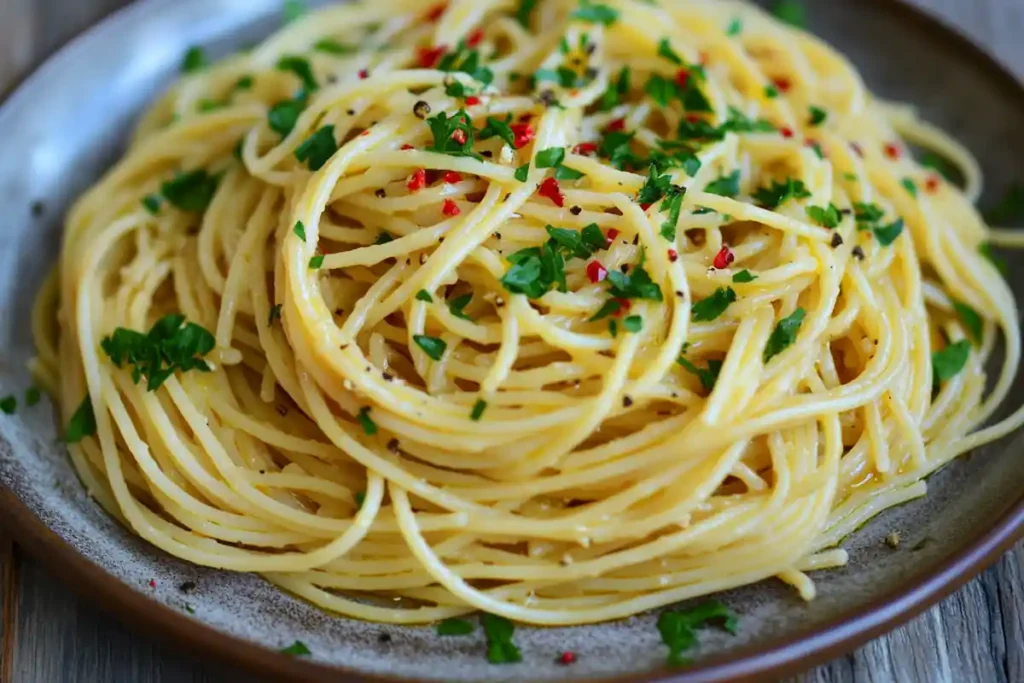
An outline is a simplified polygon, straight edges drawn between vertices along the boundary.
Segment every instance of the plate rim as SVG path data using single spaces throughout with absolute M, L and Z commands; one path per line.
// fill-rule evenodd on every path
M 661 668 L 640 674 L 621 674 L 584 680 L 596 683 L 760 683 L 799 673 L 841 656 L 899 626 L 945 598 L 983 572 L 1024 537 L 1024 491 L 979 537 L 936 562 L 926 573 L 899 585 L 875 600 L 852 609 L 821 626 L 791 636 L 755 644 L 700 660 L 684 671 Z M 414 683 L 414 679 L 373 674 L 286 656 L 188 617 L 132 587 L 82 555 L 43 522 L 16 494 L 0 483 L 0 510 L 4 513 L 6 534 L 75 593 L 125 624 L 140 625 L 150 634 L 191 652 L 207 655 L 218 664 L 231 664 L 255 674 L 272 675 L 275 679 L 351 683 Z M 948 47 L 984 71 L 987 78 L 1004 86 L 1024 115 L 1024 82 L 1012 73 L 1004 63 L 946 20 L 905 0 L 858 0 L 882 7 L 900 21 L 943 39 Z M 93 35 L 105 33 L 132 14 L 150 9 L 161 0 L 139 0 L 111 13 L 67 42 L 41 63 L 0 92 L 0 118 L 11 103 L 44 80 L 49 71 L 74 58 L 76 50 Z

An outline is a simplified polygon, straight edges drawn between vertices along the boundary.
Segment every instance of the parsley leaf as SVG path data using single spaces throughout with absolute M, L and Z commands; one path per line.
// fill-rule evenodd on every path
M 739 180 L 740 182 L 740 172 L 738 169 L 726 176 L 722 176 L 711 182 L 704 188 L 704 192 L 727 197 L 735 197 L 740 191 Z
M 433 303 L 433 298 L 430 293 L 423 289 L 420 289 L 415 296 L 417 300 L 429 303 Z
M 302 221 L 297 221 L 293 229 L 294 234 L 300 238 L 304 243 L 306 240 L 306 235 L 304 225 Z
M 712 391 L 714 388 L 723 365 L 725 361 L 719 360 L 709 360 L 706 370 L 698 367 L 681 355 L 676 362 L 689 372 L 697 376 L 705 390 Z
M 301 641 L 296 640 L 293 644 L 280 650 L 280 653 L 292 656 L 303 656 L 312 654 L 308 647 Z
M 462 636 L 471 634 L 474 630 L 474 625 L 470 622 L 466 620 L 455 618 L 449 618 L 439 623 L 436 628 L 438 636 Z
M 471 412 L 470 417 L 472 421 L 479 421 L 482 417 L 487 407 L 487 402 L 479 398 L 475 403 Z
M 958 175 L 958 171 L 957 167 L 945 158 L 934 152 L 927 152 L 922 155 L 920 164 L 925 167 L 934 169 L 936 171 L 949 181 L 954 182 Z
M 208 330 L 194 323 L 186 323 L 184 315 L 172 314 L 159 319 L 146 334 L 121 327 L 101 341 L 101 347 L 116 367 L 121 368 L 126 364 L 132 366 L 132 379 L 137 384 L 144 375 L 147 379 L 147 391 L 155 391 L 177 371 L 186 372 L 192 370 L 209 373 L 210 367 L 203 358 L 215 347 L 215 338 Z
M 535 163 L 537 168 L 551 168 L 559 166 L 565 158 L 565 149 L 561 147 L 556 147 L 543 150 L 537 153 Z
M 675 65 L 683 65 L 683 61 L 677 53 L 672 49 L 670 41 L 667 37 L 660 39 L 658 45 L 657 54 Z
M 440 361 L 446 350 L 447 346 L 446 342 L 439 338 L 423 335 L 414 335 L 414 341 L 433 361 Z
M 933 353 L 932 360 L 934 376 L 939 383 L 944 382 L 954 377 L 962 371 L 968 360 L 971 349 L 971 342 L 965 339 L 950 345 L 940 351 Z
M 960 320 L 964 325 L 967 330 L 969 337 L 976 343 L 981 345 L 983 337 L 983 321 L 980 315 L 971 307 L 964 303 L 954 300 L 953 303 L 954 308 Z
M 306 91 L 311 92 L 317 90 L 319 86 L 314 74 L 309 60 L 301 56 L 287 55 L 280 58 L 277 64 L 277 69 L 282 71 L 291 72 L 297 76 L 303 83 Z
M 573 20 L 586 21 L 592 23 L 600 23 L 604 25 L 610 25 L 616 21 L 619 15 L 619 11 L 604 4 L 593 4 L 587 0 L 582 0 L 579 8 L 572 13 L 571 17 Z
M 521 653 L 513 641 L 514 624 L 503 617 L 485 613 L 482 618 L 482 622 L 487 642 L 487 658 L 490 663 L 495 664 L 516 663 L 522 660 Z
M 323 38 L 314 43 L 314 50 L 334 55 L 342 55 L 351 54 L 357 51 L 355 47 L 343 43 L 331 38 Z
M 809 108 L 810 114 L 810 118 L 809 122 L 811 126 L 819 126 L 827 120 L 828 116 L 828 112 L 823 108 L 816 106 L 812 106 Z
M 516 13 L 516 19 L 524 28 L 529 29 L 529 17 L 540 0 L 520 0 Z
M 17 399 L 13 394 L 0 398 L 0 412 L 9 415 L 15 414 L 17 407 Z
M 508 123 L 492 117 L 487 117 L 485 126 L 479 133 L 479 140 L 486 140 L 495 137 L 501 138 L 505 143 L 511 147 L 515 148 L 515 135 Z
M 143 206 L 151 215 L 156 216 L 160 213 L 161 200 L 159 194 L 150 194 L 143 198 L 142 203 Z
M 803 181 L 788 177 L 784 182 L 773 181 L 770 186 L 760 188 L 752 194 L 754 199 L 763 206 L 770 209 L 775 209 L 791 199 L 797 200 L 807 198 L 811 196 Z
M 714 320 L 721 316 L 731 304 L 736 301 L 737 297 L 735 291 L 730 287 L 719 288 L 710 296 L 695 304 L 692 309 L 692 317 L 695 322 L 705 322 Z
M 448 307 L 453 316 L 469 321 L 474 320 L 464 312 L 465 307 L 470 303 L 473 298 L 473 293 L 467 293 L 448 302 Z
M 268 317 L 268 326 L 272 326 L 275 321 L 281 318 L 282 314 L 282 304 L 277 304 L 271 307 Z
M 625 96 L 629 93 L 631 86 L 631 72 L 629 68 L 624 66 L 620 71 L 617 78 L 610 79 L 609 85 L 606 90 L 602 95 L 600 102 L 600 107 L 601 111 L 608 111 L 620 104 Z
M 743 21 L 738 17 L 732 19 L 726 30 L 726 35 L 732 37 L 740 35 L 743 29 Z
M 68 444 L 74 444 L 89 436 L 96 434 L 97 426 L 90 397 L 87 393 L 84 399 L 72 416 L 65 431 L 64 438 L 64 442 Z
M 365 434 L 369 436 L 376 435 L 379 431 L 377 426 L 370 416 L 371 411 L 370 407 L 362 407 L 356 417 Z M 361 501 L 357 501 L 361 505 Z
M 904 178 L 901 180 L 901 184 L 908 192 L 912 196 L 916 198 L 918 195 L 918 189 L 916 183 L 910 178 Z
M 427 123 L 432 133 L 434 139 L 433 146 L 427 150 L 453 156 L 464 156 L 479 158 L 479 156 L 472 151 L 475 140 L 475 133 L 471 119 L 464 109 L 460 109 L 456 114 L 450 117 L 444 112 L 440 112 L 437 116 L 427 119 Z M 459 143 L 458 138 L 464 140 Z
M 673 666 L 687 665 L 690 661 L 683 655 L 686 651 L 697 645 L 695 630 L 704 626 L 710 621 L 720 621 L 724 629 L 731 634 L 735 634 L 738 626 L 738 618 L 727 606 L 716 600 L 709 600 L 688 610 L 670 611 L 663 612 L 659 617 L 657 625 L 663 641 L 669 648 L 668 665 Z
M 904 227 L 904 220 L 901 218 L 887 226 L 881 227 L 874 227 L 873 232 L 880 245 L 884 247 L 891 244 L 902 234 Z
M 763 354 L 764 363 L 768 363 L 773 358 L 794 343 L 806 314 L 804 309 L 798 308 L 790 315 L 780 321 L 770 336 Z
M 307 103 L 307 95 L 302 91 L 296 98 L 283 101 L 271 107 L 268 113 L 268 126 L 284 138 L 291 133 Z
M 663 295 L 660 287 L 652 281 L 648 272 L 641 266 L 637 266 L 628 275 L 618 271 L 610 270 L 607 275 L 607 280 L 610 284 L 610 290 L 613 297 L 625 299 L 638 299 L 658 301 L 663 301 Z
M 515 170 L 514 175 L 515 179 L 521 182 L 526 182 L 528 177 L 530 165 L 528 161 L 527 163 L 519 167 Z
M 451 73 L 456 72 L 464 73 L 485 86 L 490 84 L 494 78 L 493 72 L 488 68 L 481 65 L 481 56 L 478 50 L 468 48 L 464 41 L 460 41 L 455 51 L 447 52 L 436 65 L 438 70 Z
M 757 279 L 757 276 L 753 275 L 750 271 L 745 269 L 733 275 L 732 280 L 735 283 L 741 283 L 739 284 L 749 283 Z
M 805 8 L 800 0 L 777 0 L 772 7 L 772 12 L 778 19 L 795 27 L 804 29 L 807 25 L 807 20 Z
M 319 171 L 338 150 L 338 146 L 334 136 L 335 126 L 327 125 L 318 130 L 298 147 L 294 153 L 297 160 L 306 164 L 311 171 Z
M 185 54 L 182 61 L 181 70 L 185 73 L 192 73 L 208 66 L 208 61 L 202 48 L 194 46 L 188 49 Z
M 828 207 L 808 206 L 806 210 L 807 215 L 818 224 L 828 229 L 833 229 L 837 227 L 841 221 L 841 215 L 838 208 L 833 204 L 829 203 Z
M 875 222 L 883 218 L 885 214 L 884 209 L 874 204 L 857 202 L 852 205 L 855 212 L 855 217 L 858 222 Z
M 323 264 L 325 256 L 323 254 L 319 254 L 312 257 L 308 263 L 309 269 L 313 270 L 317 270 L 321 268 Z
M 179 174 L 171 180 L 164 182 L 161 187 L 161 192 L 168 202 L 181 210 L 188 212 L 201 213 L 207 209 L 215 194 L 220 181 L 220 176 L 211 176 L 204 170 L 200 169 L 190 172 Z
M 630 316 L 627 316 L 623 321 L 623 326 L 625 330 L 631 333 L 638 333 L 642 330 L 643 324 L 643 320 L 641 316 L 637 315 Z

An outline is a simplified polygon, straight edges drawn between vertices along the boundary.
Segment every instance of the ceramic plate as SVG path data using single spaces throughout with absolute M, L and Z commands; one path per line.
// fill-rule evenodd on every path
M 738 636 L 708 632 L 702 638 L 697 664 L 686 671 L 664 669 L 665 653 L 651 614 L 593 627 L 516 630 L 524 662 L 496 668 L 485 660 L 482 636 L 439 639 L 432 628 L 383 627 L 328 615 L 273 588 L 257 576 L 201 569 L 171 558 L 130 535 L 87 498 L 59 443 L 53 412 L 44 404 L 0 418 L 0 520 L 67 580 L 132 621 L 172 636 L 189 648 L 284 678 L 342 681 L 413 680 L 476 681 L 652 680 L 725 681 L 771 679 L 835 656 L 899 623 L 959 586 L 1008 548 L 1024 528 L 1024 473 L 1019 456 L 1024 439 L 1021 433 L 966 457 L 929 478 L 929 496 L 884 514 L 849 538 L 850 566 L 816 575 L 820 597 L 808 605 L 775 581 L 732 591 L 722 596 L 742 617 Z M 269 34 L 280 21 L 281 0 L 145 0 L 107 20 L 63 50 L 18 89 L 0 109 L 0 321 L 0 395 L 23 391 L 30 379 L 22 369 L 30 356 L 29 313 L 31 299 L 57 254 L 63 211 L 119 154 L 132 123 L 146 103 L 171 81 L 187 47 L 199 44 L 220 56 Z M 1014 178 L 1024 154 L 1024 89 L 996 63 L 948 29 L 894 0 L 832 0 L 811 3 L 812 29 L 850 56 L 880 96 L 916 103 L 928 119 L 953 133 L 979 156 L 994 195 Z M 290 658 L 276 652 L 297 639 L 307 643 L 311 657 Z M 576 666 L 558 666 L 555 656 L 567 648 L 579 654 Z M 1024 268 L 1012 267 L 1014 289 L 1024 301 Z M 895 551 L 881 540 L 896 529 L 904 541 Z M 1010 404 L 1024 401 L 1020 380 Z M 196 589 L 185 595 L 179 586 L 193 581 Z

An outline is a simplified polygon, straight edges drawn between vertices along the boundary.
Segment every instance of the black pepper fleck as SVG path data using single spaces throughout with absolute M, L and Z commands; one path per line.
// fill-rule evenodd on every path
M 394 377 L 390 373 L 384 372 L 382 375 L 383 379 L 388 382 L 393 381 Z
M 629 272 L 629 264 L 622 264 L 620 267 L 621 272 L 625 274 Z
M 396 438 L 392 438 L 387 444 L 387 449 L 391 452 L 396 454 L 399 452 L 400 444 L 399 440 Z
M 392 637 L 390 634 L 381 632 L 378 637 L 378 641 L 381 643 L 389 643 L 392 641 Z
M 582 212 L 582 207 L 578 206 L 574 206 L 570 209 L 570 213 L 575 216 L 579 216 Z
M 413 108 L 413 111 L 416 116 L 421 119 L 426 119 L 431 112 L 431 106 L 425 101 L 421 100 L 416 102 Z
M 276 412 L 283 417 L 288 414 L 288 410 L 287 406 L 281 405 L 276 405 Z
M 179 585 L 179 591 L 186 593 L 193 591 L 196 587 L 196 583 L 193 581 L 186 581 Z
M 375 191 L 375 196 L 379 198 L 385 198 L 386 196 L 386 191 L 382 188 L 380 188 Z
M 859 260 L 863 261 L 865 257 L 864 251 L 860 245 L 854 247 L 852 251 L 852 255 Z
M 832 235 L 831 244 L 831 248 L 837 248 L 843 244 L 843 239 L 841 235 L 837 232 Z
M 629 396 L 628 395 L 623 397 L 623 406 L 627 408 L 632 406 L 633 404 L 633 399 Z
M 481 155 L 485 157 L 485 158 L 489 158 L 493 157 L 493 152 L 489 150 L 485 150 L 481 152 Z

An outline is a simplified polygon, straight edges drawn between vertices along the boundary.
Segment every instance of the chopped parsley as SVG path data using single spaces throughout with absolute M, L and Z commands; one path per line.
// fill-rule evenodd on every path
M 102 339 L 101 347 L 116 367 L 132 366 L 132 379 L 137 384 L 143 376 L 147 378 L 147 391 L 155 391 L 177 371 L 186 372 L 192 370 L 209 373 L 210 368 L 204 358 L 215 346 L 215 338 L 209 331 L 197 324 L 186 322 L 184 315 L 170 314 L 157 321 L 146 334 L 125 328 L 116 328 L 113 334 Z
M 332 38 L 322 38 L 314 44 L 314 50 L 334 55 L 344 55 L 356 52 L 356 48 L 352 46 L 342 43 Z
M 597 4 L 593 3 L 588 0 L 581 0 L 579 8 L 572 13 L 571 18 L 574 20 L 584 21 L 592 23 L 599 23 L 608 26 L 615 22 L 618 18 L 619 14 L 618 10 L 603 4 Z
M 935 170 L 947 180 L 952 182 L 956 179 L 958 172 L 957 168 L 947 159 L 934 152 L 927 152 L 922 155 L 921 160 L 922 166 Z
M 277 304 L 271 307 L 268 317 L 268 326 L 272 326 L 275 321 L 280 319 L 282 315 L 282 304 Z
M 550 239 L 540 247 L 531 247 L 517 251 L 507 257 L 511 267 L 500 281 L 508 291 L 536 299 L 541 297 L 554 287 L 563 292 L 567 291 L 565 268 L 565 258 L 588 258 L 595 252 L 604 248 L 605 238 L 596 224 L 590 224 L 581 231 L 545 226 Z
M 446 342 L 439 338 L 423 335 L 414 335 L 413 340 L 433 361 L 440 361 L 444 354 L 447 348 Z
M 306 235 L 304 225 L 302 221 L 297 221 L 293 229 L 294 234 L 300 238 L 304 243 L 306 240 Z
M 811 126 L 819 126 L 827 120 L 828 116 L 828 112 L 824 109 L 813 105 L 809 108 L 810 116 L 809 122 Z
M 328 125 L 321 128 L 308 138 L 295 150 L 294 154 L 297 160 L 306 164 L 311 171 L 318 171 L 338 151 L 338 146 L 334 136 L 335 125 Z
M 725 361 L 719 360 L 709 360 L 706 369 L 700 368 L 688 360 L 684 356 L 680 356 L 676 362 L 689 372 L 697 376 L 704 389 L 711 392 L 714 388 L 723 365 Z
M 770 336 L 763 353 L 764 362 L 767 363 L 773 358 L 794 343 L 807 313 L 803 308 L 798 308 L 790 315 L 780 320 Z
M 769 99 L 775 99 L 779 97 L 779 91 L 777 87 L 773 85 L 765 86 L 764 92 L 765 96 Z
M 918 189 L 916 183 L 910 178 L 904 178 L 901 180 L 901 184 L 907 191 L 912 196 L 916 198 L 918 195 Z
M 600 107 L 601 111 L 608 111 L 622 103 L 624 97 L 629 93 L 631 86 L 631 72 L 629 68 L 624 66 L 620 71 L 617 78 L 611 78 L 607 88 L 602 95 L 600 102 Z
M 901 218 L 886 226 L 877 226 L 873 228 L 874 234 L 880 245 L 884 247 L 893 243 L 902 233 L 904 229 L 904 220 Z
M 740 171 L 735 169 L 731 174 L 720 177 L 711 182 L 704 188 L 704 192 L 727 197 L 735 197 L 740 191 Z
M 757 276 L 753 275 L 750 271 L 745 269 L 733 275 L 732 280 L 735 283 L 743 284 L 752 282 L 757 279 Z
M 468 48 L 464 41 L 460 41 L 455 51 L 448 52 L 438 61 L 437 70 L 450 73 L 459 72 L 464 73 L 485 86 L 491 84 L 495 76 L 490 69 L 481 65 L 480 51 Z
M 268 113 L 268 126 L 284 138 L 291 133 L 307 103 L 307 95 L 302 92 L 293 99 L 283 101 L 271 107 Z
M 78 443 L 83 439 L 96 433 L 97 427 L 94 413 L 90 398 L 87 393 L 85 397 L 70 419 L 64 435 L 64 442 L 68 444 Z
M 357 510 L 361 510 L 362 507 L 365 501 L 366 493 L 365 491 L 356 492 L 353 497 Z
M 535 159 L 536 168 L 553 168 L 559 166 L 565 158 L 565 149 L 560 146 L 555 148 L 549 148 L 538 152 Z
M 803 4 L 800 0 L 777 0 L 772 7 L 772 12 L 777 18 L 786 23 L 798 28 L 805 28 L 807 24 L 806 10 Z
M 290 72 L 297 76 L 303 83 L 305 90 L 309 92 L 317 90 L 319 86 L 314 74 L 309 60 L 303 57 L 292 55 L 287 55 L 280 58 L 277 64 L 277 69 L 283 71 Z
M 495 664 L 517 663 L 522 660 L 520 651 L 513 641 L 514 624 L 503 617 L 485 613 L 481 619 L 487 642 L 487 658 L 490 663 Z
M 683 65 L 683 61 L 679 55 L 672 49 L 670 41 L 667 37 L 660 39 L 658 45 L 657 54 L 675 65 Z
M 710 296 L 695 304 L 692 309 L 692 317 L 695 322 L 706 322 L 714 320 L 721 316 L 732 303 L 736 301 L 737 297 L 735 291 L 730 287 L 719 288 Z
M 516 13 L 516 19 L 524 28 L 529 29 L 529 17 L 540 0 L 520 0 Z
M 743 21 L 738 17 L 732 19 L 726 30 L 726 34 L 731 37 L 737 36 L 741 34 L 743 29 Z
M 835 205 L 830 203 L 827 207 L 809 206 L 805 209 L 807 214 L 813 221 L 828 229 L 834 229 L 841 223 L 841 215 L 839 210 Z
M 420 289 L 415 296 L 416 299 L 427 303 L 433 303 L 433 298 L 430 293 L 423 289 Z
M 312 257 L 311 258 L 308 264 L 309 269 L 313 270 L 317 270 L 321 268 L 323 264 L 325 256 L 323 254 L 319 254 Z
M 181 173 L 174 178 L 163 183 L 161 187 L 161 193 L 166 200 L 179 209 L 187 212 L 202 213 L 207 209 L 218 187 L 220 180 L 220 176 L 211 176 L 204 170 L 200 169 L 191 172 Z
M 663 295 L 660 287 L 652 281 L 649 273 L 640 265 L 639 265 L 628 274 L 613 270 L 609 271 L 607 275 L 607 280 L 610 284 L 610 290 L 613 297 L 624 299 L 637 299 L 657 301 L 663 301 Z
M 362 407 L 357 415 L 357 419 L 365 434 L 369 436 L 377 435 L 379 429 L 370 416 L 371 408 L 369 407 Z
M 521 182 L 525 182 L 528 178 L 530 164 L 527 161 L 527 163 L 519 167 L 515 170 L 514 175 L 515 179 Z
M 954 308 L 960 320 L 964 325 L 970 338 L 977 344 L 981 345 L 983 337 L 983 321 L 979 313 L 967 304 L 954 300 L 953 303 Z
M 786 178 L 784 182 L 772 181 L 770 186 L 760 188 L 753 193 L 754 199 L 765 208 L 774 209 L 791 200 L 797 200 L 807 198 L 811 196 L 803 181 L 792 178 Z
M 292 656 L 303 656 L 312 654 L 308 647 L 301 641 L 297 640 L 291 645 L 281 649 L 280 653 Z
M 487 407 L 487 402 L 481 399 L 478 399 L 473 406 L 470 416 L 471 420 L 475 421 L 479 421 L 482 417 Z
M 884 217 L 885 213 L 883 209 L 875 204 L 856 202 L 853 206 L 855 217 L 858 223 L 870 224 L 878 221 Z M 870 225 L 863 227 L 859 225 L 857 230 L 863 230 L 870 229 Z
M 159 194 L 150 194 L 143 198 L 141 203 L 146 210 L 152 215 L 156 216 L 160 214 L 161 200 Z
M 15 414 L 17 407 L 17 398 L 13 394 L 0 398 L 0 412 L 9 415 Z
M 192 73 L 202 69 L 208 66 L 208 61 L 202 48 L 195 46 L 188 48 L 182 60 L 181 70 L 185 73 Z
M 940 383 L 945 382 L 959 374 L 966 365 L 971 351 L 971 342 L 965 339 L 950 345 L 940 351 L 933 353 L 932 358 L 934 377 Z
M 456 317 L 469 321 L 474 320 L 464 312 L 465 307 L 470 303 L 473 297 L 473 293 L 468 293 L 449 301 L 448 304 L 449 311 Z
M 627 332 L 634 333 L 638 333 L 642 330 L 643 324 L 643 320 L 641 316 L 637 315 L 630 316 L 627 316 L 623 321 L 623 327 Z
M 462 636 L 472 634 L 475 628 L 473 624 L 466 620 L 455 618 L 450 618 L 440 622 L 437 626 L 437 634 L 440 636 Z
M 691 662 L 684 654 L 697 645 L 696 629 L 700 628 L 713 621 L 719 621 L 724 629 L 731 634 L 736 634 L 738 626 L 738 618 L 728 607 L 716 600 L 709 600 L 689 610 L 669 611 L 663 612 L 659 617 L 657 626 L 663 641 L 669 650 L 667 663 L 671 666 L 685 666 Z
M 456 114 L 450 117 L 444 112 L 440 112 L 437 116 L 427 119 L 427 123 L 432 133 L 434 139 L 433 146 L 427 150 L 453 156 L 480 157 L 472 151 L 476 133 L 472 125 L 472 120 L 464 109 L 460 109 Z
M 510 147 L 515 147 L 515 135 L 510 126 L 506 121 L 502 121 L 493 117 L 487 117 L 485 127 L 479 131 L 479 140 L 486 140 L 495 137 L 499 137 Z

